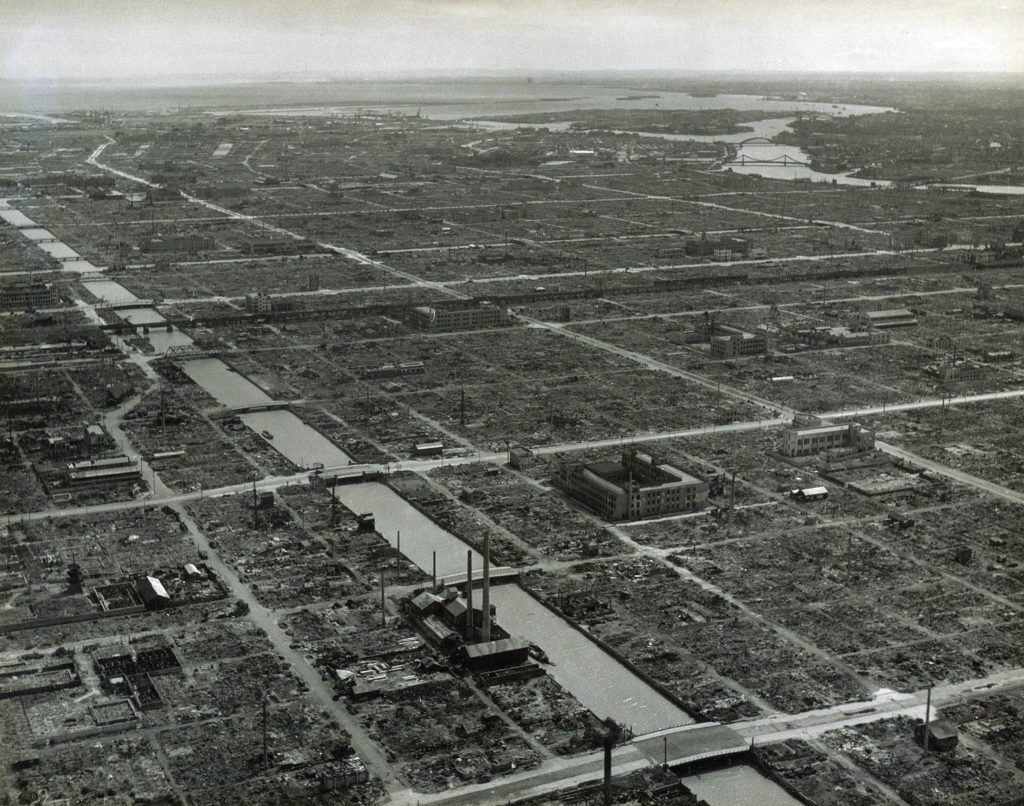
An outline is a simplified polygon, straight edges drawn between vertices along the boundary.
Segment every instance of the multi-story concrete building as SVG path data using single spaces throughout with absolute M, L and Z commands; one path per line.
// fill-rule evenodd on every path
M 273 304 L 272 299 L 268 294 L 259 292 L 245 294 L 246 309 L 250 312 L 262 315 L 272 313 L 273 309 Z
M 620 462 L 566 463 L 559 468 L 553 480 L 555 484 L 575 499 L 608 520 L 633 519 L 700 509 L 706 505 L 708 496 L 708 484 L 670 465 L 656 463 L 649 455 L 636 452 L 625 452 Z
M 710 341 L 711 351 L 711 356 L 715 358 L 728 358 L 763 354 L 767 352 L 768 348 L 767 334 L 763 331 L 752 333 L 736 330 L 734 332 L 713 336 Z M 723 327 L 719 330 L 734 330 L 731 328 Z
M 479 306 L 464 308 L 438 308 L 426 306 L 418 306 L 410 309 L 410 318 L 413 326 L 423 330 L 442 331 L 499 327 L 507 324 L 508 315 L 505 309 L 495 305 L 483 304 Z
M 974 362 L 963 360 L 946 361 L 925 366 L 925 372 L 937 378 L 942 382 L 946 383 L 964 380 L 974 380 L 982 378 L 985 374 L 986 368 Z
M 28 282 L 5 284 L 0 288 L 0 309 L 7 310 L 27 310 L 57 306 L 60 300 L 57 287 L 52 283 L 35 281 Z
M 856 423 L 838 425 L 820 425 L 800 428 L 792 427 L 785 430 L 779 450 L 785 456 L 804 456 L 813 455 L 826 450 L 837 448 L 852 448 L 869 449 L 874 446 L 874 432 Z

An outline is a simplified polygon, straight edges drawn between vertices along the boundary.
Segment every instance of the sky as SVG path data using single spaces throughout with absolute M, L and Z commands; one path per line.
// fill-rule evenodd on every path
M 1024 0 L 451 0 L 33 0 L 0 0 L 0 79 L 117 79 L 189 76 L 229 78 L 258 75 L 268 77 L 398 75 L 435 71 L 524 73 L 555 71 L 634 70 L 701 71 L 1024 72 Z

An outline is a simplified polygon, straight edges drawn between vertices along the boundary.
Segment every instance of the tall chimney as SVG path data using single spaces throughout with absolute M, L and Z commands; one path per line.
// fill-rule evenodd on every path
M 489 534 L 486 534 L 484 539 L 483 562 L 483 581 L 482 604 L 482 641 L 487 642 L 491 641 L 490 590 Z
M 465 638 L 467 642 L 473 642 L 473 598 L 472 593 L 473 589 L 472 578 L 472 551 L 467 549 L 467 568 L 466 591 L 465 595 L 466 599 L 466 629 Z

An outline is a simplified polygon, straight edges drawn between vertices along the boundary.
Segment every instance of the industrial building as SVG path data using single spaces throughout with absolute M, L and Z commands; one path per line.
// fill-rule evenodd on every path
M 146 606 L 151 609 L 157 609 L 165 607 L 170 604 L 170 597 L 162 583 L 158 578 L 150 576 L 144 576 L 138 583 L 138 592 Z
M 883 330 L 852 330 L 848 327 L 841 326 L 837 327 L 819 327 L 808 330 L 797 331 L 797 336 L 805 338 L 807 342 L 816 346 L 828 348 L 833 347 L 848 347 L 886 344 L 890 342 L 891 336 Z
M 506 638 L 484 643 L 465 645 L 458 652 L 459 659 L 470 671 L 488 671 L 513 666 L 521 666 L 527 663 L 529 646 L 527 642 L 517 638 Z
M 553 479 L 554 483 L 572 497 L 603 517 L 612 520 L 643 518 L 658 515 L 698 510 L 706 504 L 708 496 L 708 484 L 670 465 L 657 463 L 649 455 L 628 450 L 623 454 L 621 462 L 567 463 L 560 466 Z
M 907 309 L 888 309 L 858 313 L 854 319 L 854 325 L 861 330 L 867 330 L 881 328 L 906 327 L 917 325 L 917 320 L 913 312 Z
M 141 479 L 141 470 L 138 460 L 125 456 L 112 457 L 67 463 L 65 478 L 68 487 L 77 489 L 91 487 L 116 487 L 122 484 L 133 483 Z
M 826 450 L 837 448 L 848 448 L 869 449 L 874 446 L 874 432 L 856 423 L 839 425 L 821 425 L 800 428 L 792 427 L 785 430 L 779 450 L 782 455 L 794 457 L 813 455 Z
M 140 245 L 141 251 L 148 253 L 165 254 L 196 254 L 213 250 L 216 246 L 213 237 L 198 235 L 179 235 L 177 236 L 155 237 L 145 241 Z
M 394 364 L 385 364 L 374 367 L 368 367 L 364 369 L 362 374 L 365 379 L 398 377 L 415 374 L 423 374 L 425 371 L 425 364 L 421 361 L 411 361 Z
M 427 306 L 418 306 L 410 309 L 410 321 L 413 326 L 422 330 L 441 331 L 464 330 L 503 326 L 509 321 L 506 309 L 487 303 L 475 307 L 459 308 L 438 308 Z

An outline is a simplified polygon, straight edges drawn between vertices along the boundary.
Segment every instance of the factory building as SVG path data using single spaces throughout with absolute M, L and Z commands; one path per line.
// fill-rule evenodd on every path
M 879 328 L 886 328 L 914 326 L 918 323 L 914 313 L 907 309 L 888 309 L 882 310 L 862 312 L 856 315 L 854 322 L 856 327 L 861 330 L 867 330 Z
M 865 330 L 853 331 L 846 327 L 819 327 L 808 330 L 797 331 L 797 336 L 806 339 L 808 343 L 821 347 L 848 347 L 886 344 L 890 342 L 891 336 L 883 330 Z
M 138 592 L 146 606 L 151 609 L 159 609 L 168 606 L 171 600 L 169 595 L 161 581 L 157 578 L 152 576 L 144 576 L 138 583 Z
M 473 224 L 507 220 L 518 220 L 525 217 L 526 208 L 522 203 L 504 206 L 489 206 L 472 207 L 451 211 L 447 215 L 449 220 L 454 223 L 465 224 Z
M 698 510 L 705 506 L 708 498 L 708 484 L 670 465 L 656 463 L 649 455 L 636 452 L 625 452 L 620 462 L 566 463 L 559 468 L 553 480 L 556 485 L 585 506 L 609 520 L 634 519 L 666 514 Z
M 782 443 L 779 450 L 782 455 L 794 457 L 813 455 L 826 450 L 838 448 L 850 448 L 869 449 L 874 446 L 874 432 L 856 423 L 850 424 L 806 427 L 802 428 L 792 427 L 784 430 Z
M 141 480 L 141 470 L 138 460 L 125 456 L 67 462 L 65 478 L 68 487 L 75 489 L 100 487 L 111 488 Z
M 258 256 L 291 255 L 308 249 L 310 245 L 307 241 L 290 238 L 280 238 L 276 239 L 252 239 L 245 241 L 242 245 L 242 250 L 252 257 Z
M 215 248 L 215 241 L 211 236 L 189 235 L 181 235 L 179 236 L 157 237 L 144 241 L 140 246 L 142 252 L 160 254 L 194 254 L 211 251 Z
M 466 645 L 460 648 L 457 655 L 458 659 L 471 671 L 491 671 L 512 666 L 521 666 L 528 663 L 529 644 L 519 638 L 506 638 L 490 642 Z
M 425 364 L 421 361 L 413 361 L 409 362 L 403 362 L 396 364 L 386 364 L 374 367 L 368 367 L 364 369 L 362 373 L 363 377 L 369 379 L 398 377 L 415 374 L 423 374 L 425 371 Z
M 465 330 L 504 326 L 508 321 L 507 311 L 499 306 L 484 303 L 477 307 L 459 308 L 438 308 L 426 306 L 418 306 L 410 309 L 410 319 L 413 326 L 421 330 L 442 331 Z

